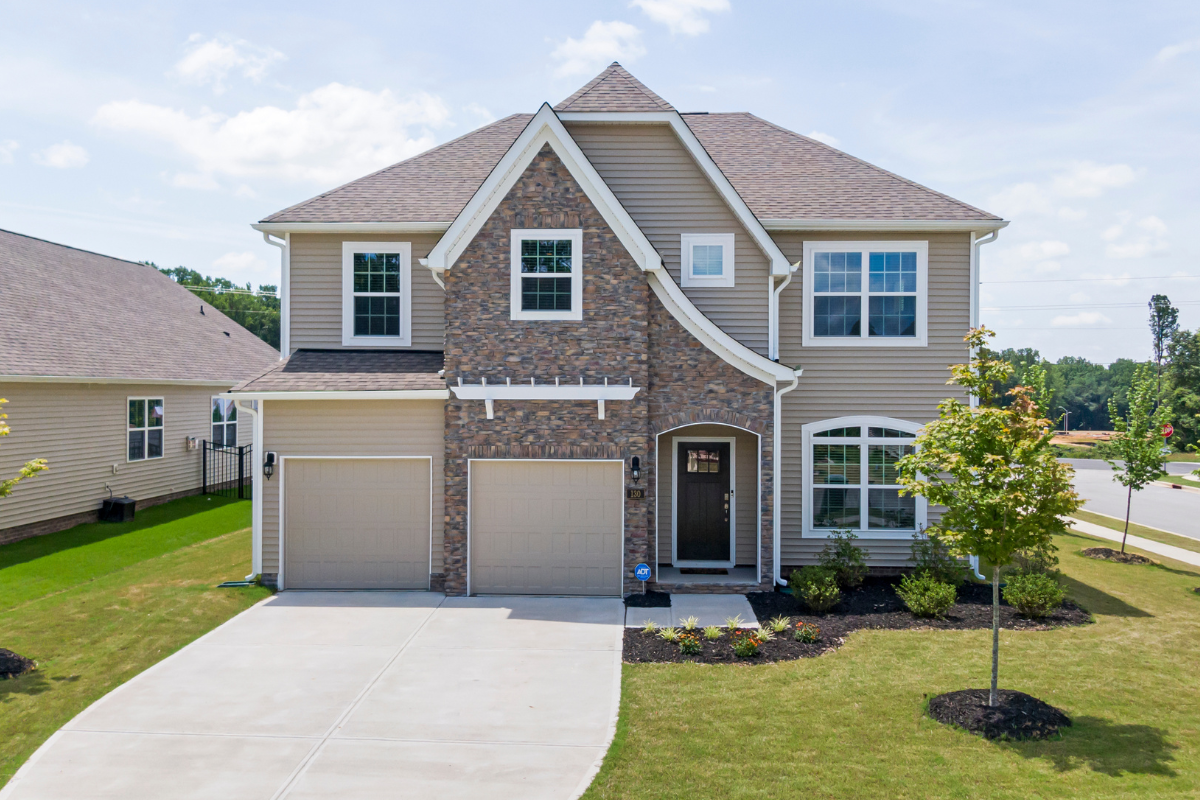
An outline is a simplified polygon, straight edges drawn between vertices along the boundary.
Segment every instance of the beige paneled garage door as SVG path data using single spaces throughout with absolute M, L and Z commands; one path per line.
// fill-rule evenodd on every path
M 287 459 L 284 468 L 284 584 L 285 588 L 370 589 L 424 589 L 428 587 L 430 542 L 430 460 L 426 458 L 396 459 L 333 459 Z
M 621 595 L 623 512 L 623 468 L 621 462 L 523 461 L 482 461 L 471 461 L 470 560 L 472 593 L 604 595 Z

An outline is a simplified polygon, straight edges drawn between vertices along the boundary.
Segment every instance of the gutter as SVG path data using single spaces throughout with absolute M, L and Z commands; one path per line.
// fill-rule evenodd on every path
M 449 389 L 413 390 L 368 390 L 290 391 L 229 391 L 218 396 L 238 400 L 427 400 L 449 400 L 450 393 Z
M 782 396 L 797 388 L 804 368 L 794 368 L 793 379 L 789 386 L 776 390 L 774 408 L 773 433 L 773 584 L 779 586 L 782 582 L 780 577 L 781 557 L 781 495 L 780 486 L 782 438 L 781 426 L 782 418 Z
M 970 235 L 970 328 L 977 328 L 980 324 L 980 310 L 981 306 L 980 293 L 980 246 L 996 241 L 1000 229 L 995 229 L 988 235 L 982 238 L 977 238 L 976 232 L 972 231 Z M 969 400 L 971 409 L 977 407 L 977 399 L 973 397 Z
M 779 359 L 780 301 L 782 292 L 792 280 L 797 269 L 801 266 L 802 262 L 798 262 L 791 266 L 784 280 L 774 289 L 769 289 L 769 359 L 774 360 Z
M 762 219 L 762 226 L 769 231 L 882 231 L 963 232 L 995 231 L 1005 227 L 1010 223 L 1006 220 L 862 220 L 829 218 L 831 219 Z
M 262 574 L 262 502 L 265 489 L 263 477 L 263 427 L 260 410 L 253 408 L 253 402 L 244 405 L 241 401 L 236 403 L 239 410 L 249 413 L 253 418 L 252 435 L 253 472 L 252 479 L 253 490 L 252 497 L 252 572 L 244 579 L 250 581 Z
M 283 232 L 283 239 L 272 238 L 273 234 L 266 230 L 262 230 L 264 242 L 281 249 L 281 274 L 280 283 L 281 319 L 280 342 L 280 360 L 286 359 L 290 354 L 290 232 Z

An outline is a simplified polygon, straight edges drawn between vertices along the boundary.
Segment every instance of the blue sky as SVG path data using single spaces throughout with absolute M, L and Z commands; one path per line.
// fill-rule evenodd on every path
M 278 256 L 248 224 L 282 208 L 503 116 L 561 100 L 615 58 L 680 110 L 749 111 L 1012 220 L 997 242 L 984 248 L 984 321 L 998 331 L 998 346 L 1033 346 L 1051 358 L 1076 354 L 1099 362 L 1149 356 L 1145 301 L 1156 291 L 1175 300 L 1186 328 L 1200 327 L 1200 281 L 1171 276 L 1200 275 L 1200 192 L 1200 4 L 1193 2 L 889 2 L 835 3 L 728 0 L 622 0 L 618 2 L 338 3 L 43 3 L 0 2 L 0 227 L 131 259 L 178 265 L 257 284 L 277 282 Z

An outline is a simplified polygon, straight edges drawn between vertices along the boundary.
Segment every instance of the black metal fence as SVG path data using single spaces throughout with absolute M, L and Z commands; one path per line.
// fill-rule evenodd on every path
M 203 493 L 231 498 L 248 499 L 252 497 L 253 473 L 252 445 L 227 446 L 204 440 L 202 446 Z

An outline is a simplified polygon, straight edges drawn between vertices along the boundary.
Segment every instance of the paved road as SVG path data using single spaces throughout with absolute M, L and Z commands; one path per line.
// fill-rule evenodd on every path
M 1134 493 L 1131 508 L 1131 521 L 1200 540 L 1200 494 L 1152 485 Z M 1113 480 L 1112 471 L 1104 461 L 1069 459 L 1069 463 L 1076 467 L 1075 489 L 1086 499 L 1085 509 L 1090 511 L 1124 519 L 1127 489 Z M 1168 464 L 1171 474 L 1184 474 L 1196 468 L 1195 464 L 1172 462 Z
M 0 792 L 2 800 L 214 798 L 314 800 L 318 798 L 556 799 L 576 798 L 592 779 L 616 728 L 624 608 L 619 598 L 447 598 L 433 593 L 287 591 L 250 609 L 100 699 L 53 736 Z

